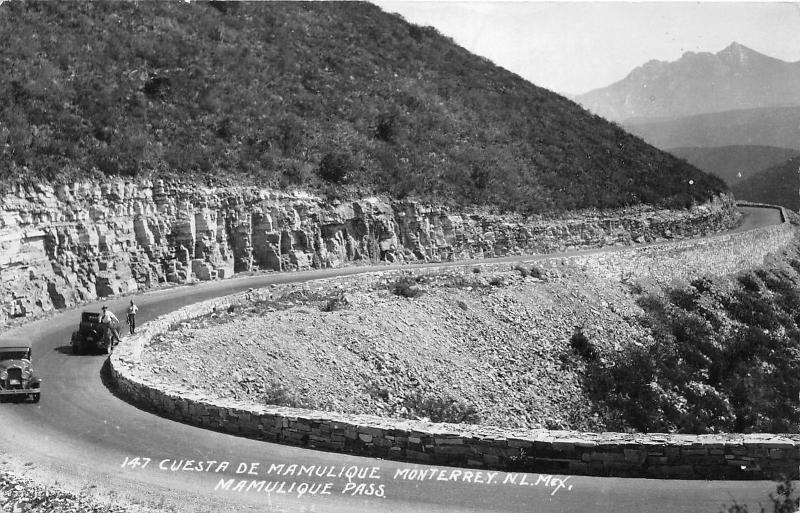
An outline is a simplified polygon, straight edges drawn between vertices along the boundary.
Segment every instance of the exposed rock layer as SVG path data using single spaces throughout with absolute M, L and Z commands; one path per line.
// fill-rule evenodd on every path
M 727 196 L 682 212 L 640 207 L 622 211 L 580 212 L 568 219 L 493 215 L 481 212 L 453 212 L 444 207 L 375 198 L 331 203 L 300 193 L 289 194 L 252 188 L 207 189 L 173 184 L 143 182 L 135 184 L 118 181 L 99 184 L 83 183 L 55 188 L 43 185 L 13 190 L 2 197 L 0 205 L 0 321 L 57 308 L 66 308 L 85 301 L 154 287 L 161 283 L 227 278 L 236 273 L 259 269 L 278 271 L 339 266 L 349 262 L 448 260 L 544 252 L 706 234 L 728 228 L 735 220 L 733 204 Z

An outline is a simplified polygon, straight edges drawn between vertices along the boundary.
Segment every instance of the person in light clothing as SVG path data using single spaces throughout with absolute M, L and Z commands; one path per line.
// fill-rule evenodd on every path
M 134 334 L 136 325 L 135 321 L 135 317 L 138 311 L 138 307 L 132 299 L 129 306 L 127 310 L 126 322 L 129 327 L 130 334 Z
M 100 322 L 105 328 L 105 335 L 107 340 L 112 347 L 121 341 L 118 330 L 119 321 L 115 314 L 109 310 L 107 306 L 102 306 L 102 313 L 100 317 Z

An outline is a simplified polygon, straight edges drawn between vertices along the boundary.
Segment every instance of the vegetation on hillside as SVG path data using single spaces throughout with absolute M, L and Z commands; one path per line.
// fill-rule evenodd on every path
M 653 342 L 632 342 L 621 351 L 606 358 L 595 358 L 587 363 L 586 386 L 611 429 L 690 433 L 745 432 L 796 433 L 800 427 L 800 250 L 795 245 L 785 262 L 776 261 L 765 267 L 733 277 L 699 278 L 684 286 L 670 289 L 663 295 L 645 294 L 638 300 L 645 313 L 642 321 L 652 329 Z
M 98 2 L 4 2 L 0 7 L 0 30 L 5 38 L 0 53 L 0 116 L 0 183 L 36 180 L 67 182 L 83 177 L 115 175 L 127 178 L 153 176 L 211 183 L 248 183 L 286 188 L 302 187 L 337 195 L 375 192 L 449 202 L 484 204 L 527 212 L 648 203 L 682 207 L 726 189 L 722 182 L 646 144 L 564 98 L 537 87 L 459 47 L 433 29 L 412 25 L 371 5 L 358 3 Z
M 794 157 L 800 156 L 800 151 L 792 149 L 767 146 L 744 145 L 736 146 L 710 147 L 690 147 L 672 148 L 668 150 L 672 154 L 685 159 L 694 166 L 708 173 L 712 173 L 720 177 L 731 187 L 735 184 L 761 171 L 784 162 Z
M 738 198 L 753 201 L 781 205 L 792 210 L 800 210 L 800 195 L 797 191 L 800 187 L 800 180 L 798 180 L 798 171 L 800 171 L 800 157 L 796 157 L 780 164 L 761 171 L 735 185 L 733 189 Z

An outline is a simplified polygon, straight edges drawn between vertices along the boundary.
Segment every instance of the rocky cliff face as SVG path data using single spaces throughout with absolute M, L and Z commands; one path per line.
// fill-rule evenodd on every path
M 104 183 L 79 183 L 72 186 L 16 188 L 0 199 L 0 322 L 56 308 L 66 308 L 84 301 L 151 288 L 161 283 L 228 278 L 235 273 L 259 269 L 279 271 L 340 266 L 348 262 L 401 262 L 477 258 L 646 241 L 709 233 L 729 227 L 736 219 L 730 198 L 722 197 L 687 211 L 658 211 L 641 207 L 625 211 L 580 213 L 568 220 L 453 212 L 444 207 L 374 198 L 331 204 L 312 196 L 246 188 L 209 189 L 171 184 L 143 182 L 136 184 L 117 181 Z

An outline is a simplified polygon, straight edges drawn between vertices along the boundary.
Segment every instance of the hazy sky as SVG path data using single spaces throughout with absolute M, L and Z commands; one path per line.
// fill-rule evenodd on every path
M 636 67 L 652 59 L 669 61 L 676 60 L 686 51 L 708 51 L 716 53 L 735 41 L 762 53 L 791 62 L 800 61 L 800 3 L 685 2 L 447 2 L 382 0 L 374 2 L 386 11 L 399 13 L 410 22 L 422 25 L 431 25 L 474 53 L 484 56 L 540 86 L 562 93 L 581 93 L 619 81 Z

